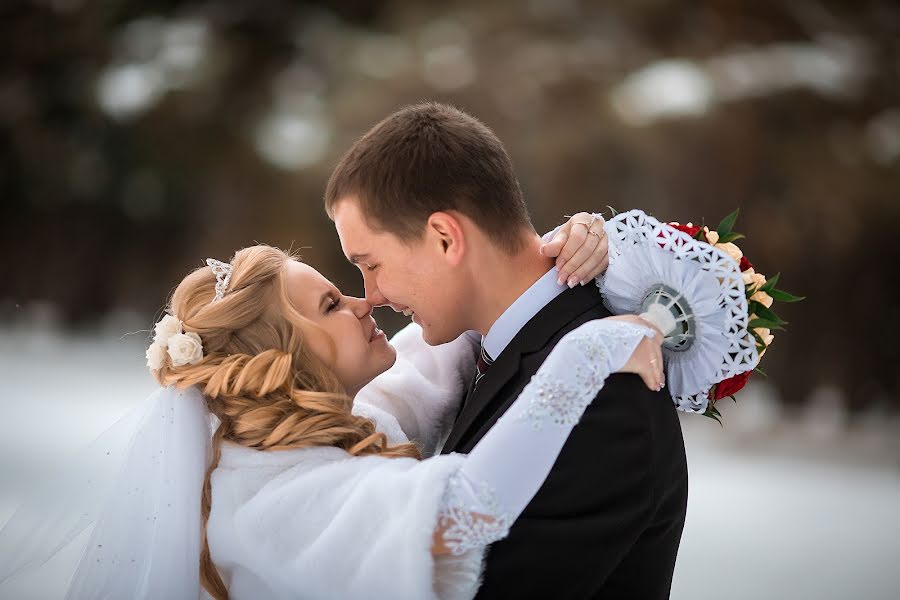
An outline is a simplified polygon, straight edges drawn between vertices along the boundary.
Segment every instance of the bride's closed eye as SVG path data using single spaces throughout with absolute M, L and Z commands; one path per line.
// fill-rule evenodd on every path
M 327 314 L 331 312 L 339 307 L 341 298 L 339 297 L 332 297 L 329 303 L 325 309 L 325 313 Z
M 373 271 L 377 269 L 378 265 L 375 265 L 365 264 L 366 269 L 369 271 Z

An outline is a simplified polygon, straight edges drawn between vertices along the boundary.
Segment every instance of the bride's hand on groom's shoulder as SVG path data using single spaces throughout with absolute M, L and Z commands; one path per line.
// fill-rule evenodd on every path
M 600 215 L 592 215 L 581 211 L 572 216 L 555 234 L 552 240 L 541 247 L 541 255 L 556 259 L 556 267 L 559 272 L 558 282 L 567 284 L 570 288 L 577 284 L 584 285 L 604 272 L 608 266 L 608 239 L 603 229 L 604 221 Z
M 636 315 L 621 315 L 609 317 L 603 320 L 620 321 L 630 323 L 651 329 L 654 333 L 653 337 L 643 337 L 629 359 L 617 372 L 624 373 L 631 373 L 639 375 L 645 384 L 650 390 L 657 391 L 665 387 L 665 381 L 664 368 L 661 347 L 664 338 L 659 329 L 652 323 Z

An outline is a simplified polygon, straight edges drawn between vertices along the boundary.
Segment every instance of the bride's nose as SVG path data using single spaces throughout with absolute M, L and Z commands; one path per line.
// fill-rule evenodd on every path
M 361 319 L 366 317 L 372 313 L 373 309 L 372 305 L 367 300 L 360 298 L 351 297 L 347 299 L 351 302 L 352 310 L 356 316 Z

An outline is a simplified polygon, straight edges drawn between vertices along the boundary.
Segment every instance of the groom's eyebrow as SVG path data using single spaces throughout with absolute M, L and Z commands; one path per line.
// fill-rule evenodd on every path
M 347 258 L 351 264 L 356 264 L 360 261 L 368 258 L 368 253 L 364 253 L 360 254 L 352 254 Z

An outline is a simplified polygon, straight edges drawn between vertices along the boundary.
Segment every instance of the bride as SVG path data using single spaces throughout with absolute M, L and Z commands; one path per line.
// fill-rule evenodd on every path
M 378 329 L 365 300 L 346 296 L 313 268 L 270 246 L 255 246 L 239 251 L 230 264 L 213 261 L 186 276 L 175 290 L 148 353 L 148 365 L 162 388 L 139 410 L 137 431 L 104 484 L 101 477 L 70 494 L 57 491 L 32 507 L 39 515 L 18 512 L 0 534 L 0 551 L 7 566 L 0 568 L 0 584 L 18 571 L 36 568 L 92 522 L 96 523 L 68 590 L 68 597 L 197 598 L 203 591 L 214 598 L 471 598 L 476 591 L 486 545 L 502 538 L 541 486 L 575 423 L 612 372 L 638 373 L 653 390 L 663 386 L 660 332 L 639 317 L 621 316 L 590 322 L 564 336 L 515 403 L 468 455 L 435 456 L 473 372 L 478 341 L 466 336 L 440 347 L 427 347 L 413 323 L 394 337 L 396 350 Z M 105 438 L 92 445 L 101 462 Z

